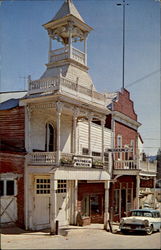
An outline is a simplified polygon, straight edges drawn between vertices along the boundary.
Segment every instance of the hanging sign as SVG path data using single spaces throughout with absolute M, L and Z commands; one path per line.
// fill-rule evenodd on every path
M 74 167 L 90 167 L 91 169 L 92 165 L 92 159 L 93 158 L 89 157 L 75 156 L 73 157 Z
M 133 148 L 114 148 L 112 149 L 107 149 L 107 152 L 133 152 Z

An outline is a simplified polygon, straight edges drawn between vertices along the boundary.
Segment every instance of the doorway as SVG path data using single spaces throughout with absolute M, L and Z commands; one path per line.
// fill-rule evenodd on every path
M 126 189 L 122 189 L 121 192 L 121 217 L 122 217 L 126 216 L 125 211 L 126 213 Z
M 89 216 L 91 220 L 91 223 L 103 223 L 104 217 L 104 212 L 103 201 L 104 203 L 103 195 L 99 194 L 94 194 L 90 195 L 85 195 L 83 199 L 82 206 L 82 212 L 84 216 Z

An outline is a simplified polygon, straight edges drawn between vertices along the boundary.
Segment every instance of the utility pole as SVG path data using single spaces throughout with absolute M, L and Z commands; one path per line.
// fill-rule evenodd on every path
M 123 31 L 122 29 L 123 34 L 122 32 L 123 38 L 123 47 L 122 54 L 123 52 L 122 65 L 122 87 L 124 90 L 124 84 L 125 86 L 124 82 L 125 83 L 124 79 L 125 71 L 125 6 L 128 5 L 125 1 L 126 0 L 122 0 L 124 1 L 122 3 L 118 3 L 117 6 L 123 6 Z

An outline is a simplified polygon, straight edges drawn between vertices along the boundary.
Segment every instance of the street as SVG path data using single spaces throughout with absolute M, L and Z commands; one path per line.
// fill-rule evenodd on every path
M 49 230 L 44 230 L 37 232 L 27 232 L 23 230 L 18 228 L 2 229 L 1 242 L 1 249 L 160 249 L 161 245 L 161 234 L 158 232 L 153 234 L 149 236 L 141 234 L 135 234 L 123 235 L 119 232 L 111 233 L 103 230 L 103 225 L 97 224 L 83 227 L 70 226 L 66 228 L 60 229 L 60 235 L 49 236 Z

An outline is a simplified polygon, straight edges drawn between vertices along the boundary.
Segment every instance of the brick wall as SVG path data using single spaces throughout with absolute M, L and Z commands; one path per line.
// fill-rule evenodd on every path
M 137 116 L 134 110 L 134 105 L 132 100 L 130 100 L 130 93 L 125 89 L 123 90 L 121 91 L 123 92 L 119 92 L 118 95 L 118 101 L 114 102 L 114 110 L 117 111 L 118 111 L 126 115 L 132 119 L 135 120 L 137 120 Z
M 117 148 L 117 137 L 118 135 L 122 135 L 122 146 L 126 145 L 130 145 L 130 141 L 133 140 L 134 140 L 135 144 L 135 153 L 136 151 L 137 139 L 137 135 L 138 135 L 137 131 L 129 127 L 127 127 L 127 126 L 116 121 L 115 122 L 115 144 Z

